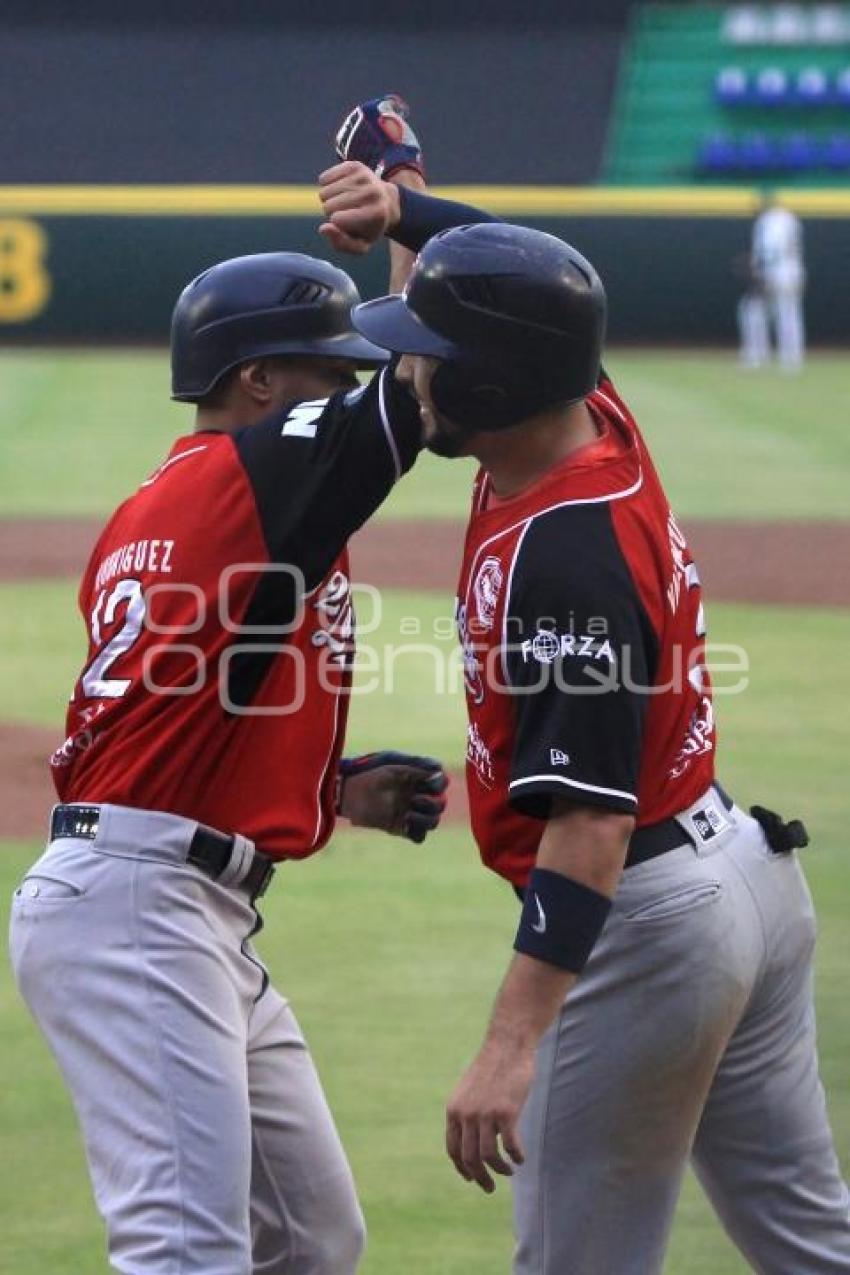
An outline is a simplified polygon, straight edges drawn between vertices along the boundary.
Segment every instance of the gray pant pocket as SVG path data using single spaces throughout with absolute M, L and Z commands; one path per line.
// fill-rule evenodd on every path
M 68 879 L 41 873 L 30 872 L 15 892 L 15 898 L 29 903 L 46 904 L 77 901 L 85 896 L 85 890 L 81 885 Z
M 625 912 L 625 919 L 629 922 L 649 922 L 666 920 L 697 909 L 718 901 L 721 896 L 723 888 L 720 881 L 703 881 L 696 884 L 674 887 L 663 893 L 641 903 Z

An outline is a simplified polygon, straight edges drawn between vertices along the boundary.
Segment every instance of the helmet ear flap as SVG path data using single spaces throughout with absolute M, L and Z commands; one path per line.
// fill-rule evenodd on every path
M 439 412 L 457 425 L 462 425 L 469 433 L 481 430 L 493 431 L 508 427 L 518 420 L 516 406 L 506 386 L 498 384 L 494 377 L 489 377 L 483 369 L 474 369 L 464 364 L 444 361 L 436 368 L 430 383 L 431 397 Z

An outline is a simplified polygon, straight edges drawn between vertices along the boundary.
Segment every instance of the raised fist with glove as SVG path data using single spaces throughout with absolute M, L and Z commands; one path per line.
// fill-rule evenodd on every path
M 440 762 L 434 759 L 393 751 L 382 751 L 341 760 L 339 768 L 339 785 L 337 797 L 337 812 L 357 826 L 376 828 L 420 844 L 436 828 L 445 809 L 448 778 Z
M 408 277 L 415 256 L 408 248 L 392 241 L 390 230 L 400 221 L 402 188 L 412 191 L 424 191 L 425 185 L 421 148 L 407 118 L 408 106 L 398 95 L 390 93 L 362 102 L 346 116 L 336 135 L 336 150 L 342 162 L 322 173 L 319 178 L 320 196 L 326 220 L 318 230 L 335 251 L 357 255 L 368 252 L 371 246 L 385 235 L 390 237 L 390 292 L 401 292 Z
M 420 144 L 408 121 L 408 106 L 398 94 L 388 93 L 359 104 L 346 117 L 336 134 L 335 147 L 340 159 L 363 163 L 380 177 L 387 180 L 400 169 L 408 168 L 425 177 Z

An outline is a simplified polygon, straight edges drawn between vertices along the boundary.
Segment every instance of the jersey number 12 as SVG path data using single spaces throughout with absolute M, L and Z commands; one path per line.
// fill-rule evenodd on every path
M 121 698 L 130 687 L 131 679 L 107 678 L 106 673 L 118 659 L 129 651 L 140 635 L 145 620 L 145 601 L 140 580 L 122 578 L 107 597 L 106 591 L 101 592 L 92 613 L 90 623 L 91 639 L 98 653 L 82 675 L 81 686 L 87 698 Z M 101 626 L 113 625 L 118 604 L 126 600 L 127 608 L 123 626 L 110 640 L 102 645 Z

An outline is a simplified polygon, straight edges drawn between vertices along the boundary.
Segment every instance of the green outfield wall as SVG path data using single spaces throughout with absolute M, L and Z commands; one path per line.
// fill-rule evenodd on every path
M 224 257 L 285 248 L 324 256 L 324 243 L 317 235 L 318 205 L 311 187 L 123 187 L 23 186 L 0 188 L 0 343 L 79 342 L 161 342 L 166 338 L 172 303 L 183 284 L 199 271 Z M 733 264 L 747 253 L 756 194 L 746 191 L 640 188 L 469 187 L 440 192 L 570 239 L 595 263 L 606 282 L 610 300 L 610 338 L 626 342 L 729 343 L 735 340 L 735 306 L 742 286 Z M 789 192 L 786 202 L 798 211 L 804 222 L 808 279 L 806 314 L 810 340 L 821 344 L 850 345 L 850 192 Z M 386 254 L 381 249 L 366 258 L 339 259 L 355 277 L 365 297 L 384 291 Z

